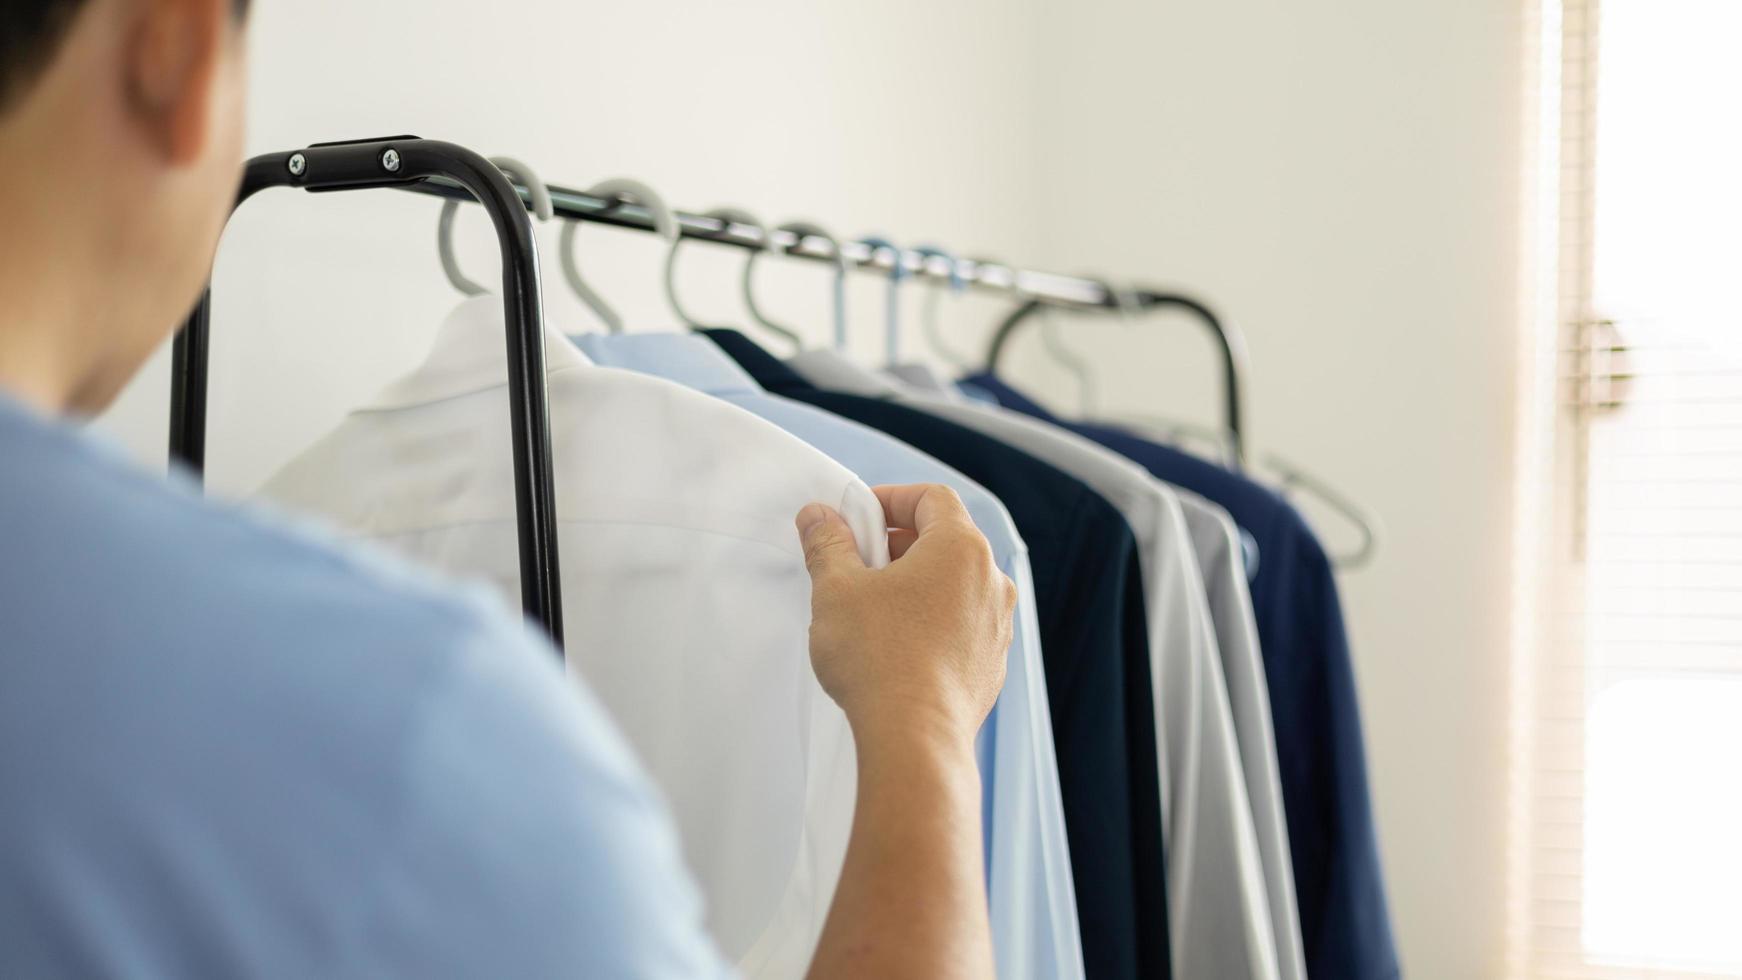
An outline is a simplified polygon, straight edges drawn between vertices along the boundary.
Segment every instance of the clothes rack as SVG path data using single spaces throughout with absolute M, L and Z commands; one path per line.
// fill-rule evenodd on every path
M 1014 293 L 1051 306 L 1084 309 L 1116 309 L 1118 299 L 1105 284 L 1086 278 L 965 260 L 956 263 L 956 279 L 966 286 L 1008 294 Z M 797 233 L 784 228 L 764 233 L 753 226 L 703 214 L 675 211 L 679 236 L 752 250 L 775 250 L 796 258 L 833 263 L 836 256 L 823 237 Z M 555 217 L 650 232 L 658 231 L 652 212 L 642 205 L 614 197 L 603 197 L 552 184 L 548 188 Z M 908 276 L 948 283 L 953 279 L 949 260 L 919 249 L 892 249 L 872 246 L 860 241 L 841 241 L 841 253 L 848 266 L 869 271 L 889 271 L 895 251 Z M 413 192 L 468 200 L 467 190 L 450 181 L 438 178 L 400 188 Z M 517 191 L 529 202 L 529 191 L 517 185 Z
M 503 284 L 523 609 L 560 644 L 562 635 L 559 569 L 543 345 L 543 308 L 537 248 L 527 211 L 532 195 L 480 155 L 456 144 L 407 136 L 313 144 L 303 149 L 265 154 L 249 160 L 235 206 L 268 188 L 293 187 L 320 192 L 384 187 L 483 204 L 496 229 L 503 258 Z M 927 250 L 880 248 L 864 242 L 841 242 L 839 257 L 822 237 L 788 229 L 766 231 L 717 216 L 676 212 L 679 236 L 743 248 L 778 251 L 797 258 L 831 262 L 843 258 L 849 267 L 883 272 L 898 265 L 911 277 L 1021 296 L 1025 301 L 999 325 L 987 359 L 993 369 L 1016 328 L 1042 307 L 1103 310 L 1180 308 L 1195 314 L 1216 336 L 1223 356 L 1225 417 L 1237 460 L 1243 452 L 1244 347 L 1237 333 L 1203 303 L 1178 293 L 1138 290 L 1123 296 L 1099 280 L 974 261 L 951 262 Z M 204 469 L 212 298 L 209 287 L 174 340 L 169 451 L 199 478 Z M 653 212 L 628 200 L 552 185 L 548 189 L 554 214 L 560 218 L 656 232 Z
M 235 206 L 269 187 L 296 187 L 318 192 L 387 187 L 420 187 L 435 179 L 481 203 L 492 219 L 501 249 L 511 423 L 522 600 L 525 613 L 548 632 L 560 652 L 562 639 L 561 598 L 543 340 L 544 318 L 538 255 L 530 218 L 513 183 L 497 168 L 475 152 L 450 143 L 404 136 L 355 141 L 315 144 L 304 149 L 260 155 L 247 162 Z M 174 340 L 169 451 L 199 477 L 204 468 L 211 312 L 211 293 L 209 287 Z

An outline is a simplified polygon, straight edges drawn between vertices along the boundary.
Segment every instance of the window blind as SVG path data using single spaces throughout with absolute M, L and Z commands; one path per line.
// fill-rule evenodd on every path
M 1526 206 L 1529 255 L 1521 402 L 1514 640 L 1510 970 L 1515 977 L 1670 978 L 1742 977 L 1742 316 L 1728 294 L 1742 266 L 1739 112 L 1742 68 L 1731 49 L 1742 34 L 1742 4 L 1699 0 L 1583 0 L 1544 0 L 1534 7 L 1532 177 Z

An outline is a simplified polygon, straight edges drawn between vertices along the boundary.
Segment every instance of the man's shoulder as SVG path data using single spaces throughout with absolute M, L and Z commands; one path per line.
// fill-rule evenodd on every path
M 245 936 L 247 955 L 303 975 L 425 973 L 546 975 L 591 956 L 628 974 L 662 954 L 708 964 L 709 951 L 662 806 L 602 710 L 565 682 L 553 651 L 500 605 L 276 517 L 214 502 L 96 450 L 80 434 L 0 417 L 0 535 L 8 559 L 1 566 L 0 797 L 30 798 L 32 806 L 0 810 L 0 972 L 66 973 L 65 949 L 139 949 L 189 975 L 248 972 L 229 959 Z M 93 903 L 144 893 L 146 876 L 153 902 L 102 906 L 123 916 L 89 914 Z M 42 938 L 71 934 L 71 948 Z M 78 875 L 59 862 L 78 854 Z
M 478 594 L 469 594 L 383 554 L 340 541 L 317 528 L 268 511 L 210 500 L 180 473 L 165 479 L 131 465 L 85 436 L 50 423 L 26 424 L 0 418 L 0 444 L 15 463 L 0 470 L 0 529 L 8 545 L 8 562 L 0 571 L 0 608 L 41 645 L 75 646 L 107 655 L 130 649 L 155 660 L 160 671 L 184 668 L 218 676 L 237 664 L 286 673 L 342 668 L 360 685 L 376 673 L 393 682 L 412 670 L 427 676 L 442 658 L 460 657 L 479 644 L 533 645 L 522 629 Z

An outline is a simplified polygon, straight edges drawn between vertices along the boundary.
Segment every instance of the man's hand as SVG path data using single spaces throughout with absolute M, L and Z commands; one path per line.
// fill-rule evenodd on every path
M 971 739 L 984 721 L 1003 685 L 1016 596 L 1014 584 L 995 567 L 989 544 L 972 523 L 956 492 L 939 484 L 875 487 L 886 514 L 893 563 L 886 569 L 872 571 L 862 563 L 850 528 L 837 512 L 821 504 L 808 505 L 796 518 L 813 584 L 810 645 L 813 667 L 824 689 L 838 702 L 859 737 L 886 724 L 906 728 L 938 724 L 945 735 Z
M 841 705 L 852 727 L 857 753 L 858 792 L 852 833 L 842 873 L 810 973 L 831 980 L 892 977 L 991 978 L 994 974 L 982 853 L 980 785 L 972 741 L 999 694 L 1004 680 L 1016 589 L 995 567 L 988 543 L 970 521 L 956 493 L 939 485 L 876 487 L 886 513 L 893 563 L 885 570 L 870 570 L 861 562 L 849 527 L 827 506 L 810 504 L 796 518 L 813 582 L 812 663 L 823 688 Z

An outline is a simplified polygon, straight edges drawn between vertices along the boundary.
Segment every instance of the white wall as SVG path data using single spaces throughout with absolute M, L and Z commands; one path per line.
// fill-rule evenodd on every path
M 277 150 L 321 140 L 410 132 L 522 157 L 563 184 L 636 175 L 688 209 L 739 203 L 775 220 L 813 216 L 846 235 L 877 231 L 1067 271 L 1095 269 L 1189 287 L 1245 326 L 1255 368 L 1249 408 L 1259 446 L 1284 452 L 1360 498 L 1387 522 L 1380 560 L 1345 579 L 1394 915 L 1413 979 L 1496 976 L 1501 944 L 1506 554 L 1519 27 L 1511 0 L 1141 3 L 1134 0 L 897 0 L 874 5 L 780 0 L 729 3 L 412 0 L 305 0 L 257 4 L 252 150 Z M 312 197 L 282 191 L 253 200 L 229 228 L 218 263 L 210 469 L 219 492 L 243 493 L 380 384 L 418 361 L 453 295 L 440 277 L 433 248 L 434 201 L 390 192 Z M 1072 342 L 1100 364 L 1105 399 L 1122 408 L 1212 419 L 1211 348 L 1180 322 L 1159 320 L 1140 329 L 1073 323 Z M 589 269 L 639 326 L 671 326 L 655 285 L 661 247 L 649 237 L 596 229 L 584 234 Z M 145 459 L 162 459 L 167 374 L 162 356 L 103 423 Z M 811 266 L 770 267 L 767 305 L 824 336 L 828 277 Z M 685 291 L 710 318 L 743 319 L 732 293 L 738 258 L 695 247 Z M 855 279 L 856 344 L 870 351 L 880 342 L 881 285 Z M 464 223 L 466 266 L 479 281 L 494 281 L 490 236 L 478 213 Z M 1065 405 L 1073 393 L 1026 340 L 1012 367 Z M 975 299 L 953 319 L 975 350 L 998 306 Z M 560 324 L 589 324 L 552 274 L 549 307 Z
M 1181 285 L 1205 296 L 1244 325 L 1252 353 L 1251 425 L 1261 446 L 1305 464 L 1379 513 L 1387 528 L 1378 561 L 1342 581 L 1356 659 L 1386 870 L 1407 973 L 1416 980 L 1499 976 L 1503 942 L 1507 593 L 1518 178 L 1521 6 L 1509 0 L 1156 3 L 1093 0 L 1048 6 L 1036 140 L 1045 203 L 1042 260 Z M 1215 419 L 1212 349 L 1185 320 L 1159 318 L 1141 328 L 1084 326 L 1074 345 L 1102 367 L 1104 399 L 1120 408 Z M 1024 357 L 1033 378 L 1047 377 L 1030 339 Z

